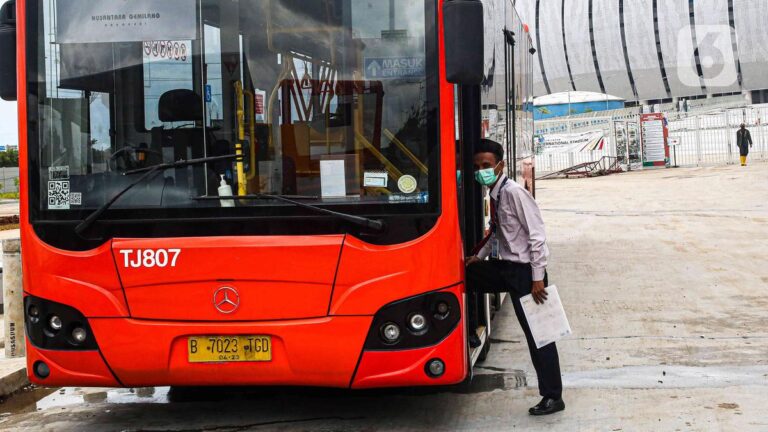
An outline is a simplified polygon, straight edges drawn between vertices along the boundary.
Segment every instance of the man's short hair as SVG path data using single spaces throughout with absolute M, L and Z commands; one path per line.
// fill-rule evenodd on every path
M 503 146 L 499 143 L 495 141 L 488 139 L 481 139 L 478 146 L 476 148 L 474 154 L 485 153 L 493 153 L 495 156 L 498 163 L 504 160 L 504 150 Z

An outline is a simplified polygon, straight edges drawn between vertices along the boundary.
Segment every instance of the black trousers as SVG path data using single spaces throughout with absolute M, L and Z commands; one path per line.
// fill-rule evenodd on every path
M 515 313 L 525 335 L 532 362 L 538 378 L 540 396 L 549 398 L 560 399 L 562 395 L 562 382 L 558 352 L 555 342 L 538 350 L 534 340 L 520 301 L 521 298 L 531 293 L 532 285 L 532 276 L 530 264 L 522 264 L 505 261 L 482 261 L 469 266 L 466 273 L 468 293 L 509 292 L 514 307 Z M 470 331 L 477 327 L 477 322 L 473 319 L 474 323 L 470 321 Z M 549 286 L 548 281 L 545 277 L 545 285 Z

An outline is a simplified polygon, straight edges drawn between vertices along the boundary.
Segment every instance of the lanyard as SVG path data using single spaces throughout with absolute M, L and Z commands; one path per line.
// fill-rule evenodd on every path
M 503 195 L 502 193 L 506 186 L 510 178 L 506 178 L 502 184 L 499 189 L 499 193 L 498 200 L 491 199 L 491 207 L 492 212 L 491 216 L 491 231 L 496 234 L 499 223 L 499 210 L 501 206 Z
M 510 178 L 507 178 L 502 184 L 499 190 L 499 199 L 497 204 L 494 204 L 494 200 L 491 198 L 491 220 L 490 233 L 473 249 L 472 254 L 477 255 L 487 244 L 493 236 L 497 231 L 499 214 L 498 216 L 498 210 L 500 206 L 502 197 L 501 193 L 507 184 Z

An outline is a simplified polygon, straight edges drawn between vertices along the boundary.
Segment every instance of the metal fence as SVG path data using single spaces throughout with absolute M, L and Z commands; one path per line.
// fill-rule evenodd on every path
M 13 168 L 0 168 L 0 185 L 3 185 L 0 188 L 0 193 L 15 193 L 19 192 L 19 170 L 18 166 Z
M 768 106 L 757 106 L 685 117 L 672 118 L 669 125 L 670 138 L 679 140 L 680 145 L 673 149 L 673 163 L 682 166 L 699 166 L 735 164 L 739 163 L 739 150 L 736 144 L 737 133 L 742 123 L 746 124 L 751 133 L 753 141 L 753 146 L 750 152 L 750 158 L 754 160 L 768 160 L 768 127 L 765 123 L 768 118 Z
M 690 113 L 673 113 L 668 115 L 670 139 L 680 143 L 671 149 L 671 163 L 680 166 L 704 166 L 734 164 L 739 163 L 739 150 L 736 144 L 737 132 L 742 123 L 746 124 L 753 138 L 753 146 L 750 153 L 750 160 L 768 160 L 768 105 L 759 105 L 750 107 Z M 602 150 L 559 153 L 549 153 L 538 147 L 536 164 L 538 174 L 543 175 L 564 170 L 577 165 L 597 161 L 604 157 L 618 157 L 627 170 L 641 168 L 640 115 L 622 115 L 613 117 L 571 118 L 536 122 L 537 135 L 546 137 L 553 134 L 573 135 L 590 131 L 602 131 L 606 143 Z

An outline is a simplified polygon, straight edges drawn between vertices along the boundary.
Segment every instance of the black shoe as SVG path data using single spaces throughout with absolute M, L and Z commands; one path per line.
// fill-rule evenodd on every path
M 535 416 L 543 416 L 553 414 L 565 410 L 565 405 L 563 399 L 554 399 L 545 397 L 539 404 L 529 409 L 529 414 Z
M 480 339 L 475 333 L 471 333 L 469 337 L 469 344 L 471 348 L 477 348 L 481 346 L 482 345 L 482 341 Z

